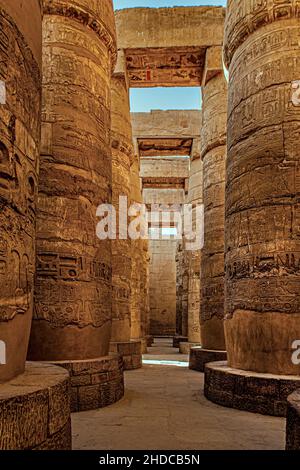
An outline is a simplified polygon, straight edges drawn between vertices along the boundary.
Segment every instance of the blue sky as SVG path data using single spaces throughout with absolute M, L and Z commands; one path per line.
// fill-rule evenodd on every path
M 200 88 L 195 87 L 191 88 L 182 87 L 178 88 L 140 88 L 142 89 L 132 88 L 130 90 L 131 112 L 149 112 L 154 109 L 159 109 L 163 110 L 172 109 L 201 109 L 201 93 Z
M 115 9 L 119 9 L 139 7 L 147 7 L 156 8 L 163 7 L 184 6 L 199 6 L 203 5 L 218 6 L 226 6 L 226 0 L 113 0 L 114 2 Z
M 164 88 L 130 89 L 131 107 L 131 112 L 148 112 L 153 109 L 200 109 L 201 105 L 201 95 L 200 88 Z M 115 9 L 119 9 L 139 7 L 149 7 L 154 8 L 180 6 L 202 6 L 206 5 L 215 6 L 226 6 L 226 0 L 113 0 Z

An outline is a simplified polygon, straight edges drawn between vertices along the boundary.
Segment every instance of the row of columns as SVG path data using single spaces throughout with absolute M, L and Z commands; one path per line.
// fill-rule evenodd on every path
M 225 30 L 224 59 L 229 71 L 228 104 L 226 99 L 227 89 L 223 73 L 216 73 L 215 67 L 209 70 L 203 85 L 203 114 L 202 147 L 205 217 L 205 242 L 202 255 L 201 278 L 201 340 L 203 348 L 218 350 L 227 348 L 228 361 L 211 363 L 205 369 L 205 396 L 218 404 L 271 415 L 282 416 L 286 415 L 288 395 L 300 387 L 300 366 L 294 351 L 297 347 L 300 332 L 299 295 L 299 241 L 298 218 L 299 194 L 299 157 L 297 153 L 299 128 L 299 65 L 298 54 L 299 18 L 296 2 L 253 2 L 228 0 Z M 299 423 L 299 410 L 295 413 L 295 400 L 291 399 L 287 429 L 294 435 L 288 435 L 288 445 L 291 449 L 295 440 L 295 414 Z M 206 58 L 215 63 L 217 50 L 213 47 Z M 212 353 L 206 359 L 223 359 Z
M 112 203 L 118 211 L 119 195 L 128 196 L 128 202 L 141 201 L 139 162 L 133 151 L 128 85 L 125 69 L 120 66 L 115 70 L 117 55 L 115 21 L 112 1 L 82 0 L 44 0 L 42 12 L 40 1 L 0 0 L 1 27 L 7 39 L 7 50 L 0 48 L 1 67 L 0 142 L 0 203 L 1 207 L 0 276 L 2 290 L 0 300 L 0 339 L 6 356 L 0 368 L 0 384 L 10 381 L 8 397 L 14 402 L 20 391 L 24 400 L 27 396 L 18 387 L 20 373 L 24 385 L 36 383 L 27 420 L 37 427 L 36 412 L 40 413 L 38 393 L 46 391 L 45 405 L 49 421 L 45 420 L 45 435 L 39 430 L 32 432 L 37 442 L 27 441 L 26 448 L 50 447 L 55 441 L 57 447 L 70 448 L 70 396 L 72 411 L 98 408 L 114 403 L 124 394 L 123 361 L 126 369 L 141 367 L 141 342 L 145 352 L 148 315 L 148 245 L 140 241 L 99 239 L 96 232 L 98 205 Z M 21 432 L 19 418 L 12 405 L 11 414 L 6 414 L 7 428 L 12 434 L 5 432 L 0 440 L 0 448 L 14 448 L 13 436 Z M 53 402 L 50 391 L 56 389 L 57 404 Z M 67 392 L 70 374 L 71 395 Z M 25 365 L 27 353 L 32 363 Z

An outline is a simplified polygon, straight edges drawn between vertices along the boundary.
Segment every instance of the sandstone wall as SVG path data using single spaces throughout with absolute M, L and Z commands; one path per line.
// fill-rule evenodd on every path
M 176 265 L 175 261 L 177 240 L 151 240 L 150 243 L 150 306 L 150 335 L 174 335 L 176 331 Z

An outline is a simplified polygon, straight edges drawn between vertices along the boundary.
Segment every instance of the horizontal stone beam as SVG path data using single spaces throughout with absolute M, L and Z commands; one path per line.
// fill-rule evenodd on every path
M 116 19 L 118 42 L 118 48 L 123 49 L 160 48 L 194 47 L 205 48 L 207 47 L 222 45 L 223 39 L 225 12 L 225 8 L 219 7 L 178 7 L 174 8 L 134 8 L 116 11 Z

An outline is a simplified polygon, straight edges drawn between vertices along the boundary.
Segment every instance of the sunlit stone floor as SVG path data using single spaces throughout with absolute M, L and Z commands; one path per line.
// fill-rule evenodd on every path
M 170 339 L 155 340 L 154 348 L 149 348 L 149 354 L 144 356 L 145 364 L 142 369 L 125 373 L 126 387 L 125 399 L 108 408 L 73 415 L 73 449 L 116 450 L 177 450 L 249 449 L 253 450 L 284 449 L 285 433 L 285 419 L 269 417 L 225 408 L 212 404 L 203 397 L 203 374 L 188 370 L 187 356 L 180 355 L 177 350 L 172 348 Z

